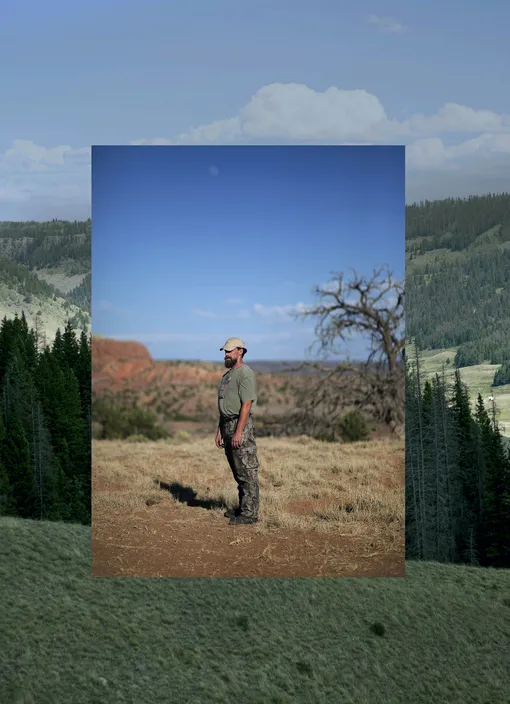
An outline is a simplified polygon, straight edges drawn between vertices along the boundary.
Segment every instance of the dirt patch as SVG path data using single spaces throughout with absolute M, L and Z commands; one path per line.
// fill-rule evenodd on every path
M 178 445 L 95 441 L 93 445 L 93 576 L 169 577 L 277 577 L 404 576 L 404 489 L 380 484 L 383 477 L 400 479 L 401 462 L 396 445 L 367 443 L 354 448 L 317 443 L 305 444 L 273 439 L 260 439 L 259 444 L 261 501 L 260 522 L 254 526 L 232 526 L 224 515 L 225 507 L 235 505 L 235 486 L 222 452 L 215 451 L 211 439 Z M 344 477 L 330 471 L 337 466 L 344 467 Z
M 167 500 L 130 516 L 105 518 L 93 526 L 93 575 L 106 577 L 117 576 L 148 577 L 327 577 L 351 576 L 405 577 L 404 559 L 399 549 L 389 553 L 378 548 L 374 542 L 336 535 L 312 532 L 306 535 L 298 531 L 272 530 L 262 533 L 254 526 L 231 526 L 224 516 L 201 508 L 176 506 Z

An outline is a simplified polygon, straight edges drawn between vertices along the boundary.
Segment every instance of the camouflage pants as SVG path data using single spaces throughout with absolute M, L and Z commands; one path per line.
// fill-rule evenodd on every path
M 250 416 L 243 431 L 241 447 L 237 448 L 232 448 L 232 439 L 239 419 L 222 419 L 220 427 L 223 440 L 225 453 L 235 480 L 238 486 L 239 504 L 241 515 L 252 518 L 258 519 L 259 501 L 259 494 L 258 471 L 259 465 L 252 418 Z

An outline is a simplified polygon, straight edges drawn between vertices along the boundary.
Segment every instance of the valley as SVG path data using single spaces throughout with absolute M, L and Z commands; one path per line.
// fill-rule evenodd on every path
M 48 345 L 53 341 L 57 328 L 63 329 L 69 318 L 79 335 L 82 331 L 91 332 L 91 259 L 90 255 L 91 239 L 91 221 L 81 222 L 55 221 L 46 222 L 0 222 L 0 318 L 10 319 L 23 312 L 29 326 L 39 331 Z

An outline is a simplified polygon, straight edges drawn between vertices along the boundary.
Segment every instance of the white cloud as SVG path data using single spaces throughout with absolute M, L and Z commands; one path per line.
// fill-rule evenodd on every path
M 293 320 L 292 315 L 294 313 L 305 313 L 310 307 L 300 302 L 296 304 L 280 306 L 267 306 L 260 304 L 254 304 L 253 308 L 256 313 L 261 316 L 267 318 L 269 317 Z
M 74 219 L 88 218 L 90 211 L 90 148 L 75 148 L 65 145 L 46 148 L 28 140 L 15 140 L 12 144 L 0 157 L 0 200 L 5 204 L 11 204 L 11 210 L 4 209 L 3 219 L 51 219 L 55 217 Z
M 400 33 L 406 30 L 406 27 L 402 23 L 395 19 L 390 17 L 381 17 L 371 13 L 368 17 L 368 21 L 372 24 L 377 25 L 383 32 L 392 33 Z
M 378 97 L 364 90 L 344 90 L 333 86 L 324 91 L 317 91 L 305 85 L 274 83 L 258 89 L 237 115 L 196 127 L 176 136 L 132 140 L 134 144 L 387 144 L 405 144 L 407 148 L 407 192 L 415 197 L 429 197 L 430 188 L 438 190 L 437 197 L 508 189 L 508 171 L 510 167 L 510 116 L 485 109 L 476 109 L 448 102 L 431 115 L 416 114 L 399 121 L 388 114 Z M 65 145 L 41 146 L 29 140 L 16 140 L 0 157 L 0 197 L 4 218 L 20 219 L 61 217 L 80 218 L 90 214 L 90 148 Z M 456 170 L 455 179 L 447 175 Z M 209 173 L 218 168 L 211 164 Z M 451 135 L 446 143 L 444 134 Z
M 365 90 L 342 90 L 333 86 L 322 92 L 317 92 L 305 85 L 292 83 L 288 84 L 275 83 L 259 89 L 242 109 L 237 117 L 221 120 L 208 125 L 200 126 L 178 136 L 176 141 L 181 144 L 200 144 L 266 142 L 270 140 L 330 140 L 359 140 L 368 134 L 388 138 L 398 132 L 398 124 L 389 120 L 379 99 Z
M 165 140 L 169 144 L 232 144 L 291 143 L 333 143 L 347 145 L 392 144 L 396 143 L 410 145 L 423 138 L 439 138 L 442 133 L 481 133 L 493 134 L 510 132 L 510 116 L 497 114 L 489 110 L 477 110 L 453 103 L 447 103 L 432 115 L 417 114 L 402 122 L 389 117 L 379 99 L 365 90 L 342 90 L 333 86 L 322 92 L 314 90 L 303 84 L 269 84 L 258 90 L 240 111 L 238 116 L 196 127 L 172 139 Z M 156 140 L 146 139 L 137 141 L 146 144 L 160 143 L 161 139 Z M 413 168 L 421 166 L 415 159 L 412 163 Z M 428 167 L 428 158 L 423 165 Z
M 426 169 L 442 167 L 458 169 L 467 166 L 472 168 L 483 161 L 496 155 L 510 155 L 510 134 L 496 134 L 486 133 L 454 145 L 446 146 L 441 138 L 436 137 L 417 140 L 406 149 L 406 158 L 409 168 Z
M 61 145 L 54 147 L 46 148 L 28 140 L 15 140 L 10 148 L 6 150 L 0 163 L 1 170 L 10 174 L 17 172 L 34 171 L 46 171 L 58 166 L 68 166 L 77 163 L 81 164 L 90 162 L 90 150 L 86 148 L 79 148 L 75 149 L 67 145 Z
M 447 103 L 438 110 L 434 115 L 426 116 L 419 114 L 413 116 L 406 122 L 412 133 L 471 132 L 510 132 L 510 115 L 500 115 L 489 110 L 477 110 L 461 105 L 453 103 Z
M 233 313 L 218 313 L 210 311 L 206 311 L 199 309 L 193 310 L 193 314 L 197 316 L 202 317 L 213 319 L 223 319 L 227 318 L 230 319 L 234 318 L 238 319 L 241 318 L 245 319 L 250 317 L 249 311 L 245 310 L 237 311 Z

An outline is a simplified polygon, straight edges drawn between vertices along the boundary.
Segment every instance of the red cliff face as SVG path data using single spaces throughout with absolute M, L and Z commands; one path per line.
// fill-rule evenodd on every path
M 95 388 L 104 386 L 115 387 L 126 379 L 134 379 L 142 372 L 155 364 L 149 352 L 142 344 L 135 342 L 127 342 L 92 337 L 92 383 Z
M 208 382 L 216 384 L 223 372 L 212 368 L 211 364 L 205 363 L 201 365 L 171 363 L 153 360 L 149 352 L 142 344 L 135 342 L 126 342 L 92 337 L 92 384 L 95 391 L 106 389 L 113 391 L 124 389 L 142 390 L 149 387 L 164 386 L 170 384 L 182 386 L 196 387 Z
M 104 366 L 106 363 L 118 361 L 122 359 L 128 359 L 132 361 L 151 363 L 153 362 L 152 358 L 148 350 L 141 344 L 137 342 L 123 341 L 92 337 L 92 353 L 93 367 L 98 366 Z
M 215 417 L 217 412 L 217 386 L 225 370 L 223 363 L 164 361 L 153 360 L 147 349 L 138 342 L 126 342 L 92 337 L 92 386 L 94 394 L 105 395 L 127 394 L 139 406 L 164 415 L 177 414 L 194 418 L 198 416 L 209 418 Z M 289 404 L 289 400 L 277 390 L 288 379 L 270 374 L 259 374 L 257 378 L 259 389 L 259 398 L 273 399 L 275 411 L 282 412 Z M 269 408 L 269 400 L 264 407 Z

